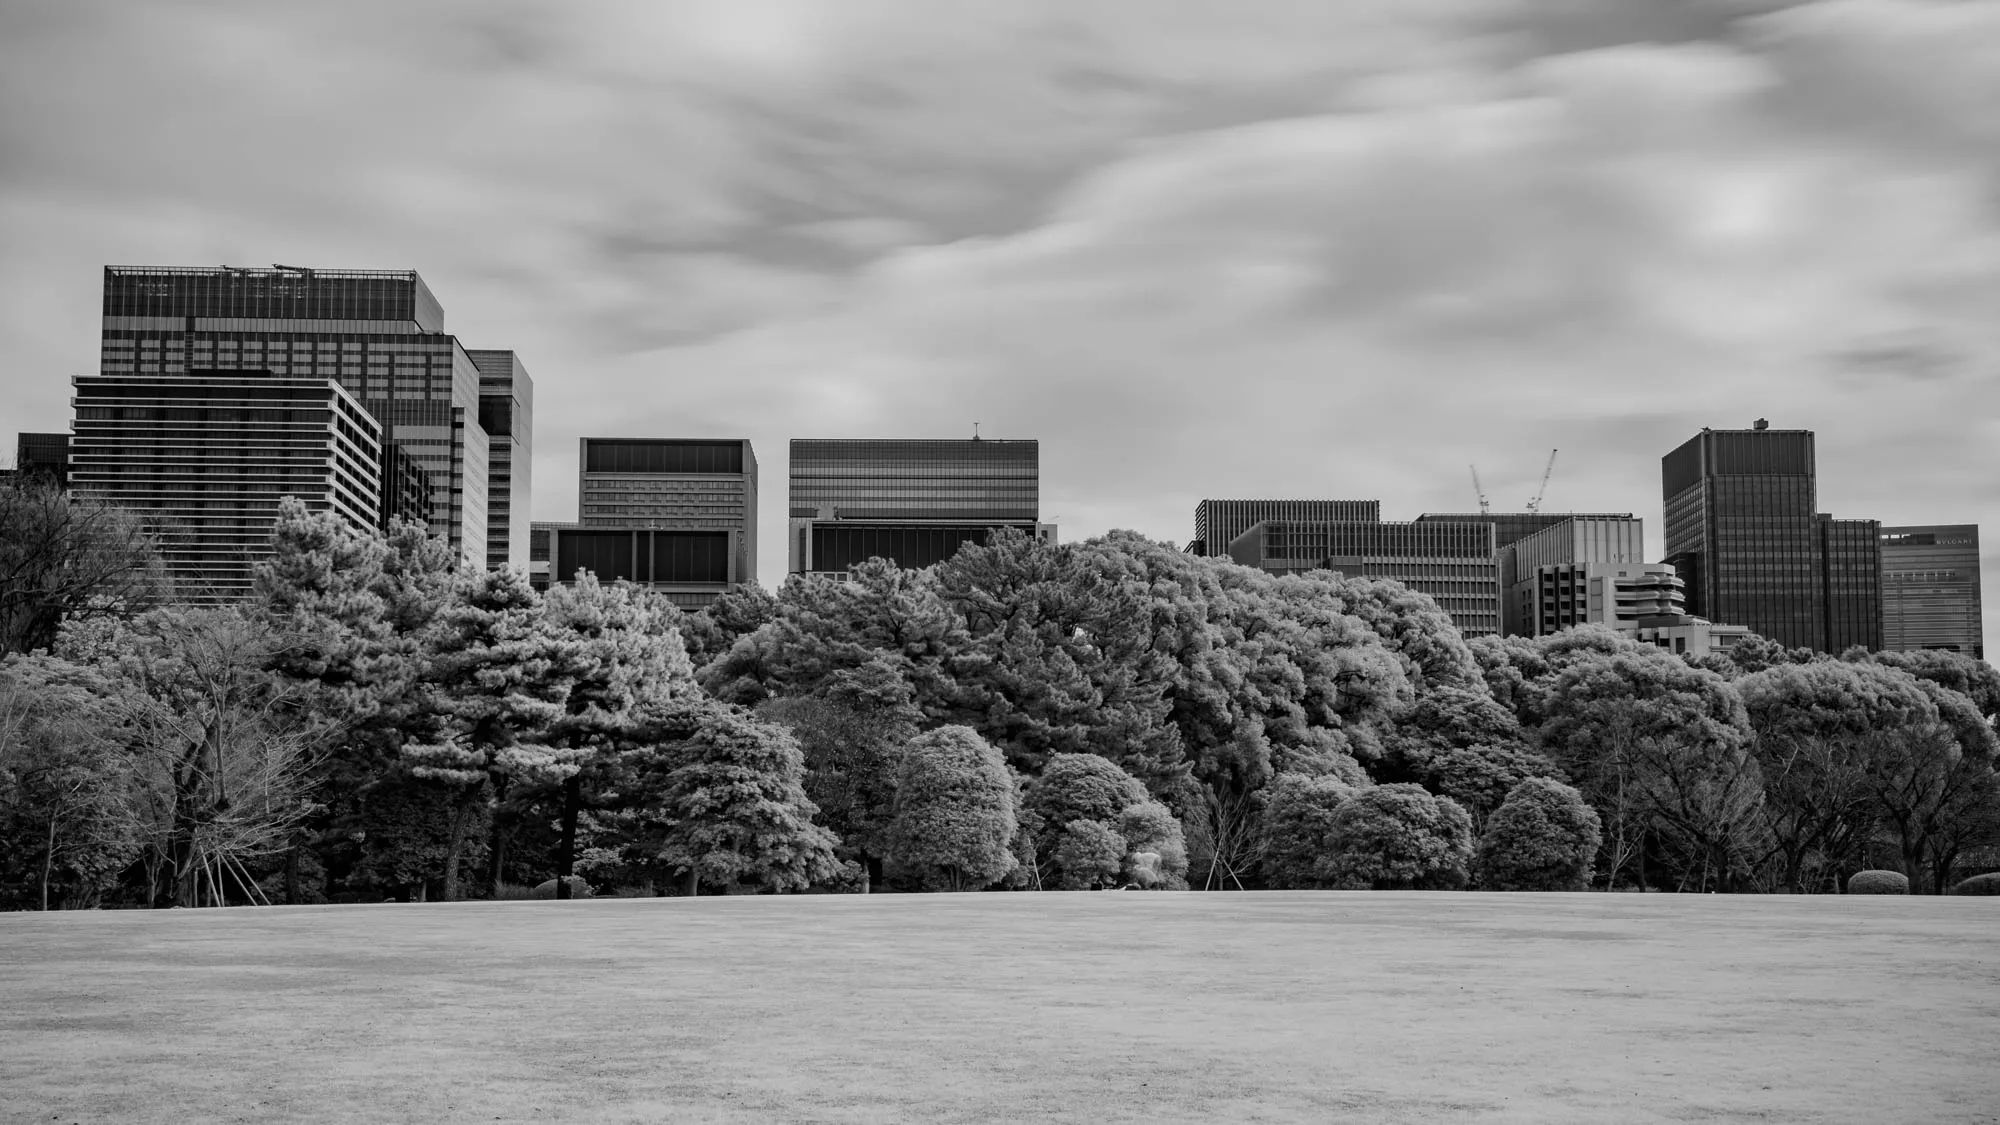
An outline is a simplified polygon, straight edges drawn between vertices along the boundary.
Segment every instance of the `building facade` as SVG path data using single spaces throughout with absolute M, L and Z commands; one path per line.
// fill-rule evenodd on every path
M 100 369 L 104 375 L 177 377 L 200 371 L 233 371 L 336 381 L 379 422 L 385 446 L 400 449 L 428 479 L 430 530 L 447 538 L 473 566 L 487 563 L 489 440 L 480 420 L 481 371 L 457 340 L 444 332 L 444 310 L 415 271 L 390 271 L 110 266 L 104 272 Z
M 479 421 L 489 440 L 485 564 L 488 570 L 527 565 L 532 481 L 534 382 L 517 355 L 511 350 L 467 350 L 479 374 L 480 402 Z
M 535 523 L 531 535 L 530 574 L 546 573 L 551 581 L 571 581 L 578 569 L 589 569 L 603 581 L 624 580 L 645 585 L 684 608 L 699 609 L 727 589 L 757 579 L 758 465 L 751 443 L 746 439 L 590 438 L 580 438 L 579 520 L 574 524 Z
M 1499 634 L 1501 626 L 1501 597 L 1492 523 L 1480 522 L 1430 522 L 1337 521 L 1260 521 L 1232 541 L 1227 554 L 1238 563 L 1281 574 L 1331 570 L 1346 576 L 1392 579 L 1434 599 L 1466 637 Z
M 71 493 L 129 509 L 144 515 L 161 536 L 162 556 L 183 599 L 220 602 L 249 595 L 254 564 L 271 554 L 269 539 L 282 497 L 296 496 L 314 511 L 330 511 L 357 528 L 378 526 L 382 427 L 340 383 L 330 378 L 275 376 L 265 372 L 196 370 L 171 374 L 75 376 Z
M 1303 522 L 1351 521 L 1380 522 L 1380 500 L 1219 500 L 1205 499 L 1198 502 L 1195 512 L 1195 537 L 1187 549 L 1192 554 L 1225 556 L 1232 542 L 1255 524 L 1269 520 Z
M 966 542 L 983 543 L 995 528 L 1010 527 L 1051 542 L 1056 528 L 1039 522 L 1039 443 L 1034 440 L 972 438 L 960 440 L 795 439 L 790 443 L 788 545 L 789 572 L 843 574 L 854 564 L 878 556 L 908 567 L 923 567 L 947 558 Z
M 1497 541 L 1509 533 L 1516 537 L 1496 544 L 1504 597 L 1501 629 L 1509 636 L 1539 636 L 1551 631 L 1543 620 L 1548 604 L 1539 600 L 1544 585 L 1540 571 L 1549 566 L 1586 566 L 1590 564 L 1636 565 L 1644 560 L 1643 521 L 1629 514 L 1559 515 L 1527 512 L 1524 519 L 1508 515 L 1494 517 Z M 1542 524 L 1533 531 L 1530 521 Z
M 1697 616 L 1742 623 L 1755 633 L 1788 646 L 1833 652 L 1880 637 L 1878 593 L 1870 610 L 1869 579 L 1863 574 L 1871 551 L 1862 543 L 1871 521 L 1836 520 L 1818 511 L 1814 433 L 1802 430 L 1772 430 L 1761 419 L 1751 430 L 1705 430 L 1662 458 L 1666 558 L 1687 582 L 1689 611 Z
M 1983 616 L 1978 528 L 1974 525 L 1881 526 L 1879 534 L 1883 624 L 1882 648 L 1894 651 L 1936 649 L 1957 652 L 1983 659 Z
M 21 475 L 42 475 L 54 481 L 58 488 L 67 488 L 72 434 L 66 433 L 23 433 L 18 434 L 14 470 Z

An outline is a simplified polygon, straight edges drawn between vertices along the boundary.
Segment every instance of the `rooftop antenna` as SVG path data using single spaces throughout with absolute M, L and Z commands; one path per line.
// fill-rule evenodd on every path
M 1530 513 L 1538 513 L 1540 509 L 1558 452 L 1556 449 L 1552 449 L 1548 462 L 1537 493 L 1533 499 L 1528 502 L 1526 510 Z
M 1482 515 L 1488 514 L 1489 508 L 1489 502 L 1478 477 L 1475 465 L 1469 465 L 1473 482 L 1478 500 L 1479 510 Z
M 973 422 L 974 430 L 973 440 L 980 440 L 979 429 L 979 421 Z

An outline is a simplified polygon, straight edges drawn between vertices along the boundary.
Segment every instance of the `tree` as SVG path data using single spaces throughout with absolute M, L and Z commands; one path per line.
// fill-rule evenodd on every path
M 1052 885 L 1058 890 L 1096 890 L 1115 885 L 1121 874 L 1128 845 L 1126 840 L 1114 829 L 1098 821 L 1078 820 L 1065 825 L 1056 841 L 1052 857 L 1055 874 Z
M 451 842 L 443 873 L 442 898 L 456 900 L 464 849 L 476 822 L 515 780 L 562 781 L 578 771 L 583 750 L 556 737 L 556 724 L 569 717 L 569 696 L 582 674 L 584 645 L 573 631 L 552 622 L 522 573 L 508 569 L 467 576 L 456 599 L 430 621 L 424 643 L 425 662 L 415 691 L 420 708 L 401 748 L 401 758 L 415 777 L 457 787 Z
M 1422 695 L 1385 740 L 1384 756 L 1374 772 L 1377 781 L 1416 783 L 1456 801 L 1471 814 L 1479 827 L 1518 783 L 1530 777 L 1560 778 L 1561 768 L 1529 747 L 1514 715 L 1491 698 L 1481 684 L 1472 688 L 1440 687 Z
M 40 475 L 0 477 L 0 656 L 51 648 L 63 621 L 84 621 L 102 616 L 134 614 L 160 599 L 170 586 L 153 537 L 140 517 L 127 510 L 73 497 Z
M 759 718 L 785 726 L 799 739 L 806 765 L 805 791 L 818 808 L 820 819 L 840 840 L 840 854 L 863 865 L 871 885 L 881 881 L 903 748 L 917 736 L 924 717 L 911 690 L 888 660 L 873 659 L 856 668 L 835 673 L 814 695 L 768 700 L 755 709 Z
M 1592 866 L 1601 842 L 1600 818 L 1575 788 L 1546 778 L 1528 778 L 1513 788 L 1489 820 L 1477 847 L 1476 862 L 1481 888 L 1505 891 L 1580 891 L 1588 889 Z
M 1392 784 L 1359 791 L 1339 804 L 1332 815 L 1326 840 L 1330 853 L 1322 869 L 1331 886 L 1347 889 L 1457 889 L 1465 885 L 1474 845 L 1470 816 L 1450 798 L 1436 797 L 1414 784 Z
M 117 689 L 94 671 L 44 654 L 16 655 L 0 663 L 0 908 L 38 904 L 40 909 L 94 905 L 142 845 L 134 807 L 137 791 L 119 736 L 123 720 L 113 702 Z
M 1187 867 L 1186 846 L 1178 821 L 1166 807 L 1150 799 L 1143 785 L 1111 761 L 1091 754 L 1061 754 L 1051 757 L 1041 776 L 1028 783 L 1022 820 L 1033 826 L 1033 850 L 1041 861 L 1040 876 L 1043 884 L 1072 889 L 1109 885 L 1123 877 L 1138 883 L 1137 871 L 1158 869 L 1157 887 L 1183 887 Z M 1114 837 L 1120 850 L 1110 861 L 1104 861 L 1101 852 Z M 1103 829 L 1071 833 L 1071 826 L 1087 822 Z M 1069 867 L 1072 861 L 1085 862 L 1084 868 Z
M 728 589 L 699 611 L 685 616 L 681 629 L 689 660 L 697 670 L 729 651 L 739 639 L 753 633 L 779 615 L 779 601 L 773 594 L 755 583 L 744 583 Z
M 1336 886 L 1339 879 L 1332 869 L 1334 814 L 1358 790 L 1335 777 L 1280 773 L 1266 791 L 1265 831 L 1266 845 L 1264 871 L 1266 884 L 1277 889 L 1306 889 Z
M 1187 890 L 1188 855 L 1182 826 L 1170 809 L 1158 802 L 1149 800 L 1124 808 L 1115 829 L 1126 845 L 1120 879 L 1144 889 Z
M 782 727 L 756 720 L 740 708 L 705 703 L 667 709 L 647 716 L 648 727 L 637 740 L 640 747 L 626 753 L 619 787 L 634 810 L 636 838 L 628 845 L 648 863 L 681 873 L 687 893 L 695 894 L 702 883 L 727 887 L 748 883 L 776 892 L 802 890 L 837 873 L 832 834 L 811 822 L 816 811 L 803 790 L 803 758 L 796 739 Z
M 926 890 L 977 890 L 1003 877 L 1017 865 L 1010 847 L 1016 828 L 1014 781 L 998 751 L 967 726 L 946 726 L 912 739 L 901 755 L 886 851 L 894 866 Z

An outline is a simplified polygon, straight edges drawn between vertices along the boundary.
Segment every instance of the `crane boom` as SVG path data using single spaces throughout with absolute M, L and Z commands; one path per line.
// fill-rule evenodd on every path
M 1489 512 L 1489 503 L 1478 476 L 1476 466 L 1468 465 L 1471 475 L 1479 505 L 1479 511 L 1483 516 Z
M 1527 505 L 1527 510 L 1531 513 L 1538 513 L 1540 509 L 1553 468 L 1558 450 L 1552 449 L 1536 495 Z

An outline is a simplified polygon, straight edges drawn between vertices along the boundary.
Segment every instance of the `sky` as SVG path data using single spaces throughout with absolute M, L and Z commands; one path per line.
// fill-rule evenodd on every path
M 1521 509 L 1559 448 L 1543 510 L 1634 512 L 1660 553 L 1660 457 L 1705 426 L 1816 430 L 1821 510 L 1896 524 L 1980 522 L 2000 534 L 2000 161 L 2000 0 L 827 0 L 450 0 L 340 3 L 18 0 L 0 13 L 0 432 L 67 429 L 70 375 L 95 371 L 103 265 L 289 264 L 419 270 L 467 347 L 516 349 L 536 381 L 534 518 L 573 518 L 578 436 L 748 436 L 762 467 L 762 580 L 782 579 L 786 441 L 814 436 L 1039 438 L 1043 515 L 1072 540 L 1123 527 L 1184 544 L 1201 497 L 1380 498 L 1385 519 L 1474 509 L 1473 464 L 1496 511 Z M 2000 625 L 2000 551 L 1987 551 L 1988 630 Z

